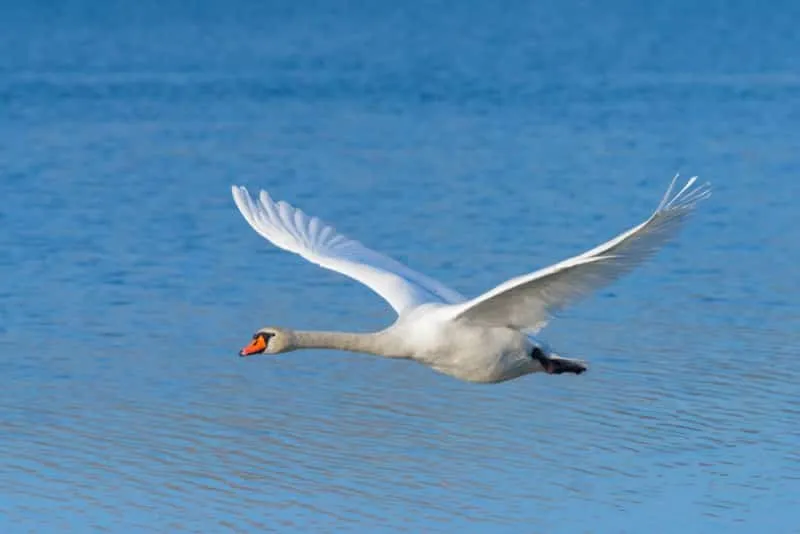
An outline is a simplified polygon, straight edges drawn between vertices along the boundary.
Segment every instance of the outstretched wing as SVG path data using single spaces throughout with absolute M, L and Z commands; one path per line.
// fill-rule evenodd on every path
M 533 333 L 543 328 L 552 315 L 575 301 L 616 280 L 653 255 L 676 234 L 697 203 L 710 195 L 710 185 L 706 184 L 693 188 L 696 177 L 691 178 L 682 189 L 673 195 L 677 174 L 657 209 L 646 221 L 603 244 L 584 253 L 538 271 L 509 280 L 480 296 L 454 308 L 454 318 L 467 320 L 487 325 L 508 326 Z
M 423 303 L 434 302 L 451 304 L 463 302 L 464 298 L 455 291 L 424 275 L 339 233 L 332 227 L 315 217 L 310 217 L 300 210 L 282 201 L 274 202 L 265 191 L 261 192 L 257 201 L 252 198 L 244 187 L 232 186 L 232 192 L 235 203 L 242 214 L 255 231 L 279 248 L 292 252 L 321 267 L 341 273 L 367 286 L 386 300 L 399 315 Z

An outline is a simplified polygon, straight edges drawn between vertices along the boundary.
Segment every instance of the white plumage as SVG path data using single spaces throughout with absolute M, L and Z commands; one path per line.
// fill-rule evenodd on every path
M 275 202 L 263 190 L 256 202 L 243 187 L 233 186 L 232 193 L 237 206 L 246 220 L 260 235 L 282 249 L 292 252 L 319 266 L 338 272 L 364 284 L 386 300 L 398 314 L 398 320 L 386 330 L 370 335 L 323 333 L 283 331 L 290 333 L 292 342 L 279 352 L 307 347 L 327 347 L 413 359 L 452 376 L 476 382 L 498 382 L 536 371 L 581 373 L 586 368 L 580 361 L 558 357 L 532 336 L 545 326 L 554 313 L 616 280 L 650 257 L 674 236 L 698 202 L 710 196 L 710 185 L 704 184 L 693 188 L 697 177 L 691 179 L 675 194 L 676 176 L 654 213 L 644 222 L 587 252 L 531 273 L 511 279 L 470 300 L 444 285 L 343 235 L 316 217 L 311 217 L 283 201 Z M 263 352 L 272 352 L 267 344 Z

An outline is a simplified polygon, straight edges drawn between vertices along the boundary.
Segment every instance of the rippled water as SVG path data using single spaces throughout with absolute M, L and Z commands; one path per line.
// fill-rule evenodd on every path
M 80 2 L 62 7 L 10 6 L 0 21 L 0 434 L 0 526 L 3 532 L 349 531 L 500 532 L 800 532 L 800 372 L 796 366 L 800 336 L 797 157 L 800 92 L 796 6 L 750 7 L 675 3 L 643 9 L 634 3 L 412 3 L 399 7 L 324 3 L 228 3 L 206 0 L 186 6 L 175 2 L 129 4 Z M 228 194 L 231 183 L 266 188 L 347 233 L 469 294 L 591 247 L 649 215 L 675 171 L 710 179 L 716 189 L 678 241 L 641 270 L 552 322 L 546 337 L 561 353 L 590 359 L 591 371 L 579 377 L 535 375 L 492 387 L 461 383 L 412 363 L 324 351 L 240 360 L 235 351 L 263 324 L 364 331 L 385 325 L 393 315 L 367 288 L 270 247 L 243 222 Z

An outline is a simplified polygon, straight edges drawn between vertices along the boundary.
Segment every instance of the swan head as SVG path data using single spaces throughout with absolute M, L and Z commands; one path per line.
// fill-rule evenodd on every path
M 252 341 L 238 353 L 242 357 L 260 354 L 277 354 L 289 351 L 293 349 L 292 341 L 293 337 L 291 331 L 276 327 L 265 327 L 257 331 L 253 336 Z

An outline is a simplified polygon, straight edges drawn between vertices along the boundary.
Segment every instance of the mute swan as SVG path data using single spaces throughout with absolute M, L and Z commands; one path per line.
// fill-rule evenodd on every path
M 536 335 L 559 310 L 603 286 L 611 283 L 655 253 L 675 234 L 697 203 L 710 195 L 710 184 L 693 187 L 695 176 L 673 195 L 677 174 L 654 213 L 643 223 L 584 253 L 539 270 L 507 281 L 478 297 L 467 299 L 448 287 L 346 237 L 316 217 L 311 217 L 282 201 L 276 202 L 263 190 L 255 201 L 244 187 L 232 186 L 232 194 L 238 209 L 255 231 L 279 248 L 292 252 L 317 265 L 338 272 L 364 284 L 386 300 L 398 314 L 397 320 L 386 329 L 372 333 L 299 331 L 273 327 L 259 329 L 239 355 L 275 354 L 306 348 L 333 349 L 415 360 L 445 374 L 470 382 L 497 383 L 535 372 L 580 374 L 587 369 L 583 361 L 559 357 Z

